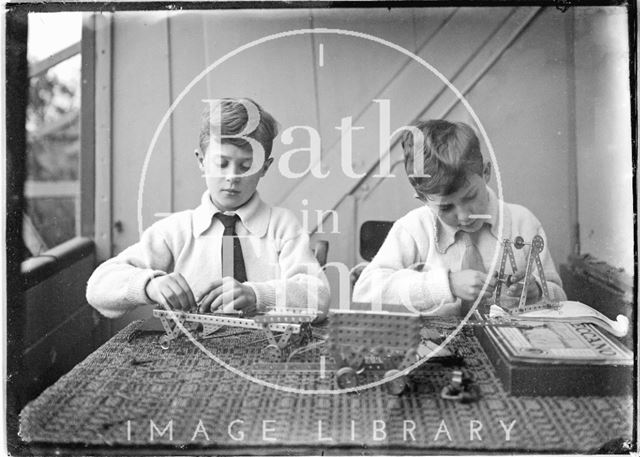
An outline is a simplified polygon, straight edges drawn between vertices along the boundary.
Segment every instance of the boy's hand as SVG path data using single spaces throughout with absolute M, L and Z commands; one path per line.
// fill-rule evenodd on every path
M 249 286 L 239 282 L 231 277 L 225 277 L 219 280 L 213 281 L 203 293 L 199 303 L 198 311 L 201 313 L 213 312 L 220 307 L 232 307 L 233 309 L 241 311 L 244 316 L 251 316 L 257 313 L 257 300 L 253 289 Z
M 150 300 L 158 304 L 172 309 L 188 311 L 196 308 L 196 301 L 190 287 L 184 278 L 180 273 L 173 273 L 156 277 L 149 281 L 145 287 L 145 291 Z
M 487 278 L 486 274 L 482 272 L 474 270 L 464 270 L 457 272 L 450 272 L 449 275 L 450 288 L 453 295 L 461 300 L 470 301 L 476 300 L 480 293 L 484 285 Z M 484 296 L 486 298 L 491 296 L 495 287 L 496 282 L 496 278 L 492 277 L 487 286 Z
M 521 271 L 515 274 L 511 278 L 511 282 L 513 283 L 506 291 L 507 296 L 515 296 L 519 297 L 522 292 L 523 285 L 520 281 L 524 279 L 525 273 Z M 528 284 L 527 289 L 527 302 L 531 301 L 534 302 L 539 300 L 541 296 L 541 291 L 535 279 L 531 277 Z

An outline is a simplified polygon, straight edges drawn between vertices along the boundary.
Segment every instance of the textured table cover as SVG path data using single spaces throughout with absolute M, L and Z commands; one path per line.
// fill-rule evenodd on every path
M 451 343 L 464 357 L 467 368 L 473 372 L 482 393 L 481 400 L 469 405 L 440 399 L 439 392 L 447 384 L 452 369 L 433 364 L 415 373 L 416 387 L 413 392 L 395 398 L 379 386 L 355 393 L 335 395 L 315 395 L 287 393 L 242 378 L 222 367 L 183 337 L 173 342 L 167 351 L 160 348 L 157 335 L 135 332 L 141 323 L 135 321 L 26 406 L 21 414 L 20 435 L 26 442 L 53 445 L 139 446 L 242 447 L 254 446 L 309 447 L 353 446 L 370 448 L 406 446 L 408 452 L 448 449 L 588 452 L 596 450 L 611 439 L 632 437 L 632 401 L 630 397 L 514 397 L 506 394 L 476 338 L 468 331 L 458 334 Z M 264 344 L 262 333 L 237 329 L 223 329 L 226 336 L 201 341 L 216 356 L 260 380 L 301 389 L 331 389 L 334 381 L 332 369 L 321 378 L 317 354 L 311 354 L 310 363 L 272 364 L 260 363 L 259 350 Z M 366 378 L 373 382 L 377 376 L 373 373 Z

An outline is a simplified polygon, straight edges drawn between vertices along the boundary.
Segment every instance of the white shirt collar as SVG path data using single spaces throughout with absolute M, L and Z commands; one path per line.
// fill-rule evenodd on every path
M 268 227 L 271 209 L 267 204 L 263 202 L 256 191 L 247 203 L 232 212 L 238 215 L 244 227 L 254 236 L 261 237 L 265 235 Z M 201 203 L 194 211 L 193 216 L 193 235 L 197 238 L 210 228 L 213 222 L 213 216 L 217 213 L 230 213 L 221 210 L 214 205 L 207 190 L 202 194 Z

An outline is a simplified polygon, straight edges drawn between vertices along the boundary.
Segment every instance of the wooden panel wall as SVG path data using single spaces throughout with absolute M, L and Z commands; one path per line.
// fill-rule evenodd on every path
M 579 200 L 580 238 L 582 251 L 590 253 L 618 267 L 623 267 L 629 275 L 633 274 L 634 257 L 633 240 L 633 220 L 632 163 L 629 82 L 629 49 L 625 38 L 627 34 L 627 15 L 623 8 L 587 8 L 579 11 L 576 16 L 575 39 L 576 130 Z
M 113 242 L 116 254 L 139 239 L 137 218 L 138 188 L 142 173 L 144 159 L 155 130 L 170 105 L 170 80 L 172 75 L 168 47 L 167 16 L 163 13 L 150 14 L 144 13 L 117 13 L 113 21 L 112 44 L 112 103 L 113 199 L 113 220 L 115 227 Z M 147 227 L 154 219 L 154 214 L 171 210 L 174 171 L 172 167 L 171 128 L 171 123 L 163 131 L 153 152 L 146 175 L 147 184 L 144 189 L 143 208 L 142 215 Z
M 270 34 L 305 28 L 336 28 L 371 34 L 414 52 L 441 72 L 464 92 L 485 127 L 496 152 L 506 200 L 527 205 L 544 223 L 556 263 L 563 262 L 571 251 L 575 221 L 576 125 L 573 74 L 582 56 L 573 56 L 574 13 L 561 14 L 558 10 L 533 8 L 407 9 L 352 10 L 229 11 L 172 13 L 116 13 L 113 22 L 113 195 L 114 221 L 121 221 L 121 231 L 114 233 L 115 254 L 137 240 L 136 194 L 144 156 L 152 136 L 169 105 L 204 68 L 237 47 Z M 354 179 L 340 170 L 341 155 L 338 127 L 341 117 L 352 116 L 354 125 L 365 128 L 353 132 L 353 169 L 357 174 L 375 170 L 379 160 L 378 128 L 380 104 L 373 99 L 390 100 L 391 132 L 419 117 L 444 117 L 474 122 L 437 77 L 399 51 L 360 37 L 331 34 L 315 35 L 306 34 L 282 38 L 262 44 L 234 56 L 200 80 L 180 102 L 162 132 L 152 157 L 144 192 L 144 227 L 148 226 L 164 213 L 195 207 L 205 187 L 194 157 L 204 99 L 245 95 L 256 99 L 280 121 L 282 129 L 303 124 L 319 130 L 322 141 L 322 170 L 328 177 L 283 178 L 275 165 L 261 184 L 261 194 L 270 203 L 288 207 L 315 221 L 315 211 L 335 210 L 337 217 L 329 217 L 317 237 L 331 240 L 329 260 L 353 265 L 359 261 L 357 239 L 359 225 L 367 219 L 395 219 L 417 205 L 401 165 L 394 168 L 395 177 Z M 277 160 L 284 152 L 310 145 L 306 132 L 298 131 L 291 146 L 275 141 L 274 154 Z M 309 157 L 298 153 L 290 164 L 297 172 L 309 166 Z M 394 147 L 389 160 L 394 164 L 402 155 Z M 329 234 L 336 218 L 340 234 Z M 593 103 L 585 96 L 583 104 Z

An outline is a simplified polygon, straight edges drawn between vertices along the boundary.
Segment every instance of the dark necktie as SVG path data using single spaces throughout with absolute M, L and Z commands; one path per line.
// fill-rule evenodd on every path
M 465 245 L 465 251 L 462 259 L 461 270 L 469 269 L 482 272 L 486 272 L 483 260 L 478 248 L 474 240 L 476 237 L 466 232 L 462 232 L 461 238 Z
M 227 215 L 220 213 L 216 213 L 214 217 L 218 219 L 223 223 L 224 227 L 221 258 L 224 265 L 224 260 L 230 258 L 230 253 L 225 252 L 225 247 L 229 248 L 230 244 L 227 240 L 225 244 L 225 238 L 229 237 L 233 237 L 233 278 L 242 283 L 247 281 L 245 266 L 240 240 L 238 237 L 235 229 L 236 223 L 239 219 L 238 214 L 231 215 Z
M 465 245 L 465 251 L 463 255 L 461 266 L 461 270 L 469 269 L 486 273 L 482 257 L 477 246 L 476 246 L 474 238 L 477 238 L 477 234 L 472 235 L 467 232 L 461 231 L 461 239 Z M 461 312 L 463 316 L 466 315 L 475 301 L 470 301 L 462 300 L 461 305 Z

